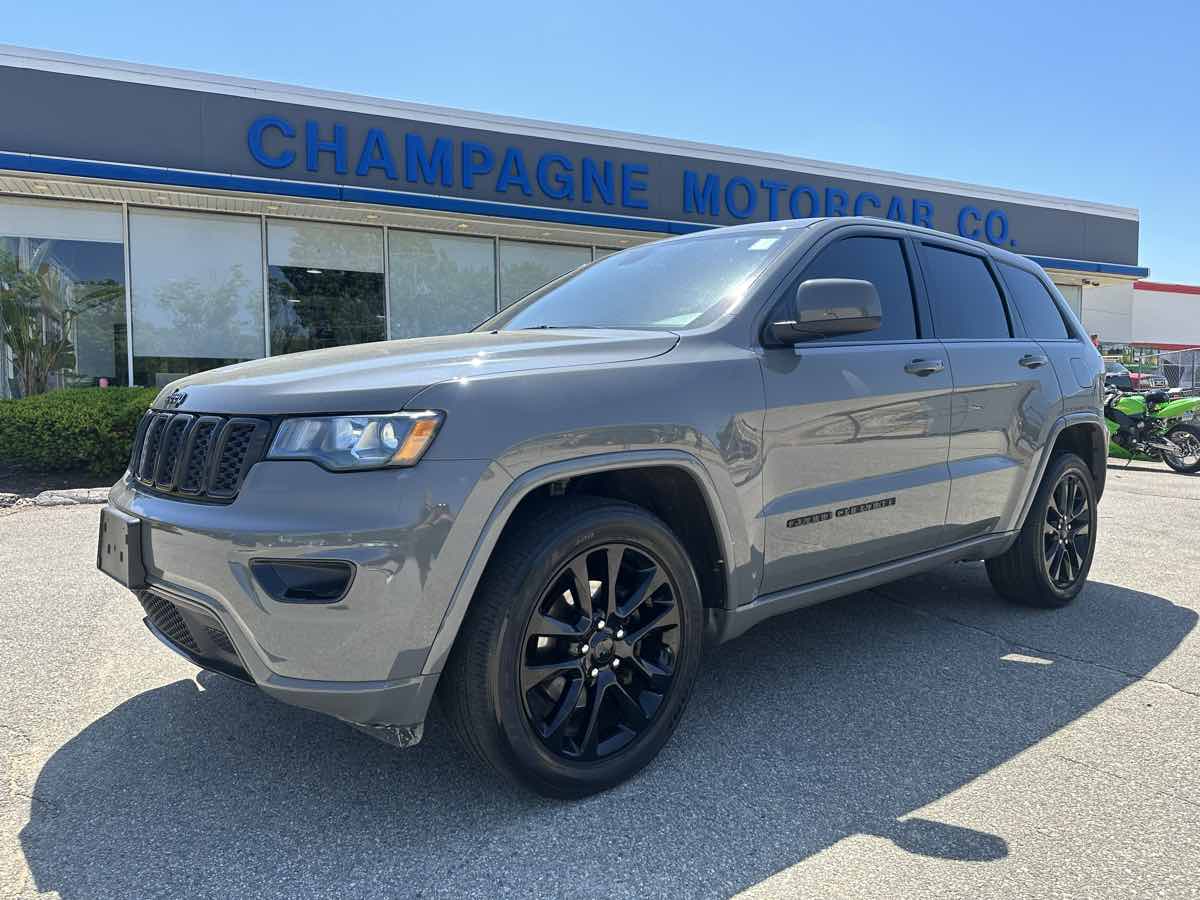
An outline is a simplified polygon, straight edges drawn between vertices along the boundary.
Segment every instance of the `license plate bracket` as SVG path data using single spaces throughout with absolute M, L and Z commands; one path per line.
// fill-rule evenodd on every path
M 106 505 L 101 509 L 97 556 L 97 568 L 131 590 L 145 587 L 145 571 L 142 557 L 141 520 Z

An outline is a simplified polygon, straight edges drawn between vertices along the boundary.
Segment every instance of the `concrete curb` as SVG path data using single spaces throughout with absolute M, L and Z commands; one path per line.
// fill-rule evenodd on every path
M 78 488 L 44 491 L 33 498 L 33 505 L 41 507 L 67 506 L 91 504 L 102 504 L 107 501 L 109 488 Z
M 0 517 L 29 509 L 104 504 L 107 500 L 109 488 L 70 488 L 44 491 L 32 497 L 10 492 L 0 492 Z

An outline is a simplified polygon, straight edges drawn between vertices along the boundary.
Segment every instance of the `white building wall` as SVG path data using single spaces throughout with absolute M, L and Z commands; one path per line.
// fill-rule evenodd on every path
M 1088 334 L 1099 334 L 1102 342 L 1109 344 L 1200 345 L 1200 291 L 1193 289 L 1180 290 L 1176 285 L 1166 289 L 1157 289 L 1142 281 L 1136 289 L 1133 282 L 1121 282 L 1097 286 L 1085 285 L 1082 289 L 1082 322 Z
M 1133 291 L 1132 318 L 1132 343 L 1142 343 L 1176 345 L 1184 344 L 1200 346 L 1200 293 L 1171 290 L 1138 289 Z
M 1098 286 L 1085 286 L 1082 291 L 1082 323 L 1088 334 L 1099 334 L 1103 343 L 1128 343 L 1134 340 L 1133 320 L 1134 292 L 1132 281 Z

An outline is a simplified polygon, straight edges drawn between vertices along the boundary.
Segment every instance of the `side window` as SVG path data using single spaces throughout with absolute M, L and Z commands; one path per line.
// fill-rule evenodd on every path
M 1012 265 L 1001 263 L 1000 268 L 1022 322 L 1029 336 L 1039 340 L 1063 340 L 1071 337 L 1058 306 L 1049 292 L 1039 278 L 1031 273 Z
M 944 339 L 975 339 L 1008 338 L 1011 334 L 1007 315 L 998 288 L 984 260 L 975 255 L 926 244 L 923 255 L 937 337 Z
M 825 248 L 806 268 L 800 278 L 789 290 L 790 296 L 803 281 L 820 278 L 842 278 L 866 280 L 874 284 L 879 294 L 882 313 L 881 329 L 871 332 L 825 339 L 819 343 L 846 341 L 885 341 L 912 340 L 918 336 L 914 308 L 912 287 L 903 247 L 900 241 L 894 238 L 859 236 L 841 240 Z

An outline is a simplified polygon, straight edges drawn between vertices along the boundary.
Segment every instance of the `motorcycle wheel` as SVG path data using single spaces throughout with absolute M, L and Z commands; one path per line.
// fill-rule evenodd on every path
M 1191 474 L 1200 471 L 1200 429 L 1192 425 L 1179 424 L 1172 428 L 1167 434 L 1167 438 L 1184 450 L 1182 455 L 1176 456 L 1165 452 L 1161 454 L 1163 461 L 1176 472 Z

